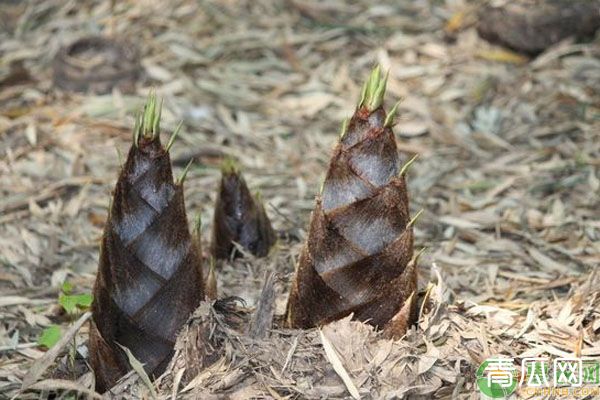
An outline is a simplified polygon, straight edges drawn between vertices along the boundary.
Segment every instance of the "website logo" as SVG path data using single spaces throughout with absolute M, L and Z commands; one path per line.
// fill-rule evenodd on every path
M 514 365 L 513 359 L 509 358 L 489 358 L 480 365 L 476 373 L 478 387 L 480 392 L 493 399 L 500 399 L 508 397 L 516 390 L 518 382 L 517 368 Z
M 476 382 L 481 393 L 492 399 L 501 399 L 508 398 L 520 387 L 526 396 L 582 397 L 595 396 L 600 397 L 600 360 L 587 358 L 569 357 L 557 358 L 553 360 L 545 357 L 535 357 L 523 358 L 520 367 L 516 365 L 513 358 L 496 357 L 485 360 L 476 371 Z

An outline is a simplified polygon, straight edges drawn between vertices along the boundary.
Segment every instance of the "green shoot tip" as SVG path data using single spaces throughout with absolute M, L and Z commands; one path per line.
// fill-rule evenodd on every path
M 425 209 L 421 209 L 409 222 L 407 225 L 407 228 L 412 227 L 417 221 L 422 214 L 423 214 L 424 210 Z
M 340 130 L 339 136 L 340 140 L 343 139 L 347 132 L 349 123 L 349 118 L 345 118 L 342 123 Z
M 414 257 L 414 262 L 416 263 L 419 259 L 425 252 L 427 249 L 427 247 L 422 247 L 417 253 Z
M 373 111 L 382 105 L 383 103 L 389 71 L 382 77 L 381 68 L 378 64 L 372 71 L 367 81 L 363 87 L 361 94 L 361 98 L 358 106 L 361 107 L 366 106 L 369 111 Z
M 393 127 L 391 126 L 395 123 L 395 119 L 398 109 L 399 105 L 402 101 L 400 99 L 392 108 L 387 115 L 384 122 L 384 127 L 386 128 Z
M 188 163 L 184 169 L 181 176 L 177 179 L 176 184 L 180 186 L 181 185 L 183 184 L 188 173 L 190 168 L 194 161 L 193 157 Z
M 165 147 L 166 152 L 169 152 L 172 146 L 180 132 L 183 125 L 183 121 L 180 121 L 180 122 L 175 129 L 172 134 L 167 144 L 166 149 Z
M 399 176 L 401 176 L 405 175 L 408 170 L 414 162 L 419 156 L 419 154 L 415 154 L 412 158 L 403 165 L 399 173 Z
M 136 120 L 134 128 L 134 143 L 137 147 L 140 136 L 153 140 L 157 138 L 160 132 L 160 122 L 162 111 L 163 101 L 161 100 L 157 107 L 156 91 L 152 89 L 149 94 L 142 111 L 136 116 Z
M 319 195 L 322 195 L 324 190 L 324 186 L 326 181 L 326 176 L 321 179 L 321 181 L 319 191 Z
M 136 114 L 135 118 L 135 122 L 133 132 L 133 141 L 135 146 L 137 147 L 138 145 L 141 132 L 141 115 L 142 115 L 141 111 Z
M 236 161 L 233 157 L 229 156 L 228 156 L 226 157 L 225 157 L 221 164 L 221 170 L 222 174 L 226 175 L 237 174 L 239 173 L 239 169 L 238 165 Z
M 193 228 L 193 232 L 197 235 L 199 236 L 201 231 L 202 221 L 201 215 L 202 214 L 198 213 L 195 218 Z
M 378 108 L 383 104 L 383 99 L 384 99 L 389 71 L 387 71 L 384 77 L 380 79 L 376 88 L 372 95 L 372 97 L 368 107 L 371 112 Z

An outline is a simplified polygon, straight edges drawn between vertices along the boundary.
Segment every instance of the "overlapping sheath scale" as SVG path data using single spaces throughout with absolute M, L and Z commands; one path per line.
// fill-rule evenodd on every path
M 347 125 L 333 153 L 325 180 L 312 215 L 307 239 L 299 260 L 295 279 L 292 285 L 287 311 L 288 322 L 292 327 L 305 328 L 321 325 L 353 313 L 355 318 L 382 328 L 397 314 L 416 289 L 416 270 L 411 261 L 413 254 L 413 233 L 410 221 L 405 175 L 399 175 L 399 163 L 395 139 L 384 109 L 379 103 L 374 109 L 361 104 Z
M 177 332 L 203 298 L 203 288 L 200 255 L 189 233 L 185 211 L 182 186 L 173 182 L 169 156 L 157 137 L 141 137 L 136 145 L 132 146 L 115 188 L 112 204 L 102 240 L 99 267 L 94 291 L 93 322 L 90 334 L 90 351 L 91 363 L 96 375 L 97 390 L 104 391 L 113 386 L 130 368 L 127 358 L 119 345 L 127 347 L 144 366 L 150 376 L 157 376 L 164 371 L 172 355 Z

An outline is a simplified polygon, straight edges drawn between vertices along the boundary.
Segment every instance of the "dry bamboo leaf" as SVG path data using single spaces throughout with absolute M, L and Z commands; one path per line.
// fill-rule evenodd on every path
M 447 33 L 451 33 L 453 34 L 457 32 L 462 29 L 465 24 L 465 18 L 467 14 L 467 10 L 462 10 L 455 13 L 449 18 L 444 27 L 444 29 Z
M 4 307 L 17 305 L 22 304 L 45 304 L 50 302 L 50 300 L 36 300 L 25 297 L 17 296 L 2 296 L 0 299 L 0 307 Z
M 337 352 L 329 340 L 325 335 L 321 329 L 319 329 L 320 338 L 324 348 L 327 358 L 332 365 L 335 371 L 340 377 L 344 383 L 348 391 L 354 399 L 360 399 L 360 394 L 352 379 L 346 370 Z
M 568 274 L 570 271 L 570 269 L 547 256 L 538 250 L 533 247 L 528 247 L 527 251 L 531 257 L 545 269 L 550 271 L 554 271 L 563 274 Z
M 171 395 L 171 400 L 176 400 L 180 384 L 183 376 L 186 370 L 186 368 L 184 367 L 177 371 L 177 372 L 173 380 L 173 385 Z
M 424 122 L 420 121 L 409 121 L 405 122 L 399 123 L 395 125 L 395 129 L 398 133 L 399 136 L 406 137 L 415 137 L 423 135 L 427 133 L 429 129 L 428 125 Z
M 463 229 L 477 229 L 482 227 L 480 224 L 460 218 L 451 216 L 443 216 L 438 219 L 440 222 Z
M 411 322 L 415 320 L 414 312 L 415 310 L 415 292 L 413 292 L 406 300 L 402 307 L 394 317 L 392 317 L 385 326 L 383 331 L 385 336 L 391 338 L 401 338 L 406 332 Z
M 127 347 L 119 345 L 119 346 L 125 353 L 127 357 L 129 363 L 132 368 L 138 375 L 150 393 L 152 398 L 156 399 L 157 395 L 156 391 L 148 375 L 144 369 L 144 365 L 135 357 Z
M 479 57 L 485 60 L 506 63 L 519 65 L 524 64 L 528 61 L 528 58 L 521 55 L 512 51 L 499 49 L 500 50 L 493 50 L 481 51 L 475 54 Z
M 517 339 L 524 335 L 529 329 L 531 327 L 532 327 L 538 317 L 536 308 L 532 305 L 528 310 L 525 322 L 524 322 L 522 327 L 520 331 L 515 335 L 515 339 Z

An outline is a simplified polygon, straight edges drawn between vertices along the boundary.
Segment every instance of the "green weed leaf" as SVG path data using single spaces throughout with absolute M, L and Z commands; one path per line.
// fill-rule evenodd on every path
M 73 284 L 69 282 L 65 281 L 62 285 L 61 290 L 64 294 L 68 294 L 67 295 L 71 293 L 73 289 Z
M 59 297 L 59 303 L 65 310 L 69 314 L 74 314 L 80 309 L 84 310 L 90 307 L 94 298 L 91 294 L 87 294 L 71 295 L 62 293 Z
M 41 335 L 38 340 L 38 345 L 44 347 L 48 349 L 52 348 L 60 339 L 62 336 L 62 332 L 60 326 L 56 325 L 52 325 L 43 330 Z

